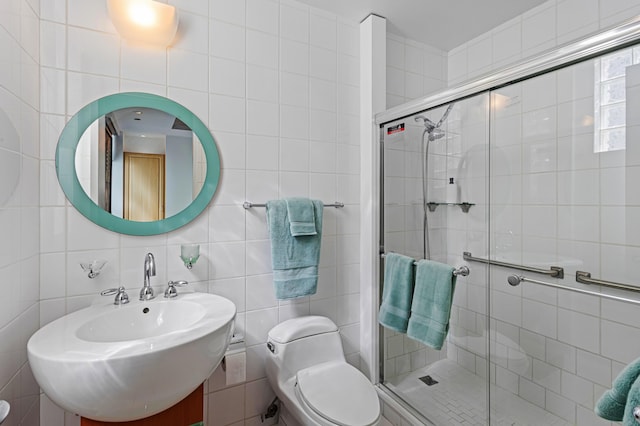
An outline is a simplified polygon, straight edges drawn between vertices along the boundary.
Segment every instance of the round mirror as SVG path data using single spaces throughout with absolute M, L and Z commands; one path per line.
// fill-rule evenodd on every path
M 171 231 L 190 222 L 204 210 L 214 195 L 218 183 L 220 171 L 219 155 L 213 138 L 204 123 L 184 107 L 164 97 L 141 93 L 120 93 L 99 99 L 84 107 L 67 123 L 60 137 L 56 153 L 56 169 L 59 181 L 66 196 L 79 212 L 93 222 L 107 229 L 130 235 L 152 235 Z

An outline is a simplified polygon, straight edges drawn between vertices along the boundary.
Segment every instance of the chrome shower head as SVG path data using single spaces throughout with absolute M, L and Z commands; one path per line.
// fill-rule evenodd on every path
M 428 133 L 431 133 L 436 127 L 435 123 L 428 118 L 422 115 L 419 115 L 413 118 L 417 122 L 422 121 Z
M 445 131 L 439 128 L 435 128 L 430 131 L 428 131 L 428 137 L 429 141 L 434 141 L 443 138 L 445 135 Z
M 452 103 L 448 105 L 448 106 L 440 120 L 436 123 L 426 117 L 422 115 L 415 116 L 414 119 L 417 122 L 422 121 L 428 134 L 428 140 L 433 141 L 441 138 L 445 136 L 445 131 L 440 129 L 441 126 L 445 121 L 456 103 Z

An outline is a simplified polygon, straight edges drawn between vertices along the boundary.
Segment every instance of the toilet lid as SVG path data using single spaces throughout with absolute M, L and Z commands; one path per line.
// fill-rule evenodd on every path
M 297 383 L 300 394 L 307 405 L 317 414 L 336 424 L 346 426 L 366 426 L 374 424 L 379 418 L 380 408 L 377 394 L 373 386 L 361 372 L 346 362 L 327 362 L 298 371 L 297 376 Z

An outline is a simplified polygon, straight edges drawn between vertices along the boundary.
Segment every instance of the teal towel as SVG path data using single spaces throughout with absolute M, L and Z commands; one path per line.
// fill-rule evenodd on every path
M 318 268 L 320 253 L 322 226 L 323 205 L 321 201 L 313 200 L 314 212 L 314 221 L 316 225 L 316 235 L 302 236 L 295 237 L 291 235 L 286 203 L 285 200 L 275 200 L 266 202 L 267 216 L 267 221 L 271 243 L 271 250 L 274 286 L 277 299 L 288 299 L 315 294 L 317 288 Z
M 314 204 L 310 199 L 304 198 L 289 198 L 285 200 L 287 208 L 287 212 L 290 225 L 290 232 L 292 236 L 317 235 L 316 227 L 314 209 Z
M 631 389 L 635 388 L 634 393 L 637 400 L 640 390 L 639 388 L 640 384 L 636 382 L 640 374 L 640 357 L 625 367 L 612 383 L 612 388 L 604 393 L 597 402 L 595 408 L 595 413 L 602 418 L 613 421 L 620 421 L 627 416 L 627 412 L 630 408 L 625 409 Z M 633 419 L 632 412 L 630 417 Z
M 423 259 L 418 262 L 416 269 L 416 280 L 407 332 L 408 337 L 415 339 L 435 349 L 441 349 L 445 340 L 448 331 L 451 308 L 456 279 L 453 267 L 437 262 Z
M 388 328 L 402 333 L 406 332 L 410 314 L 412 294 L 413 294 L 413 269 L 414 259 L 400 254 L 390 253 L 385 256 L 384 265 L 384 276 L 382 301 L 378 317 L 379 323 Z

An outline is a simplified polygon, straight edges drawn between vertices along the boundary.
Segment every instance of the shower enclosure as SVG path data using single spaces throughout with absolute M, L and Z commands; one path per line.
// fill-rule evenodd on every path
M 499 75 L 381 114 L 378 118 L 381 134 L 381 221 L 380 244 L 384 252 L 398 252 L 417 259 L 428 258 L 456 267 L 467 265 L 471 274 L 457 277 L 447 342 L 441 350 L 433 350 L 402 334 L 380 327 L 380 381 L 384 389 L 416 416 L 434 424 L 525 425 L 608 424 L 593 413 L 595 403 L 623 367 L 640 356 L 640 221 L 640 45 L 640 21 L 633 22 L 597 41 L 573 45 Z M 460 195 L 447 189 L 452 177 Z

